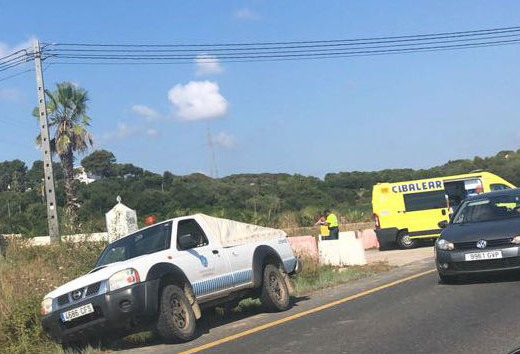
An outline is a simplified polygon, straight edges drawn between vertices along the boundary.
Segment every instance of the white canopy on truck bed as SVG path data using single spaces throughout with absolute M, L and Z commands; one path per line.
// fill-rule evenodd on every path
M 213 234 L 218 237 L 223 247 L 230 247 L 254 242 L 277 239 L 282 239 L 287 236 L 284 231 L 277 229 L 239 222 L 227 219 L 213 217 L 203 214 L 195 214 L 196 219 L 202 220 Z

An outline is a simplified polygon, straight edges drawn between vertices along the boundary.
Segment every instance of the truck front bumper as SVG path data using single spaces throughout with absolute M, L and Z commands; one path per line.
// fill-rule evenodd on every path
M 126 329 L 133 324 L 154 316 L 158 309 L 158 302 L 159 280 L 154 280 L 135 284 L 131 286 L 102 294 L 76 302 L 66 307 L 60 308 L 41 318 L 44 331 L 54 340 L 61 343 L 89 338 L 95 335 L 104 334 Z M 94 312 L 67 322 L 61 319 L 61 313 L 88 304 L 92 304 Z

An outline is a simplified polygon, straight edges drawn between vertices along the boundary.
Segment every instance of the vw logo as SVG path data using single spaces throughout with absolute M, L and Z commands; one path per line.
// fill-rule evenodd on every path
M 81 298 L 82 292 L 81 290 L 77 290 L 72 293 L 72 298 L 75 300 L 77 300 Z
M 487 244 L 487 241 L 485 240 L 480 240 L 476 243 L 476 247 L 480 249 L 482 249 L 486 248 Z

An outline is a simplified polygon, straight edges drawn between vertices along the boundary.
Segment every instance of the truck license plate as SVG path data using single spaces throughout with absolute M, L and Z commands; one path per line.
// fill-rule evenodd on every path
M 94 308 L 93 308 L 92 304 L 87 304 L 82 306 L 81 306 L 65 312 L 61 313 L 61 318 L 63 322 L 71 321 L 72 320 L 89 314 L 94 312 Z
M 475 261 L 482 260 L 497 259 L 502 258 L 502 252 L 500 251 L 487 251 L 489 252 L 469 253 L 465 254 L 465 261 Z

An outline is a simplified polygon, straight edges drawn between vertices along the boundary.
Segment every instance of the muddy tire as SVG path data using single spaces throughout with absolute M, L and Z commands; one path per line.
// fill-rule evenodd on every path
M 157 331 L 163 339 L 169 342 L 184 342 L 193 339 L 196 325 L 196 320 L 194 312 L 187 298 L 180 287 L 173 285 L 168 285 L 163 288 L 160 300 L 159 317 L 157 323 Z
M 287 310 L 289 307 L 289 292 L 284 277 L 278 267 L 268 263 L 264 268 L 260 298 L 261 303 L 265 307 L 267 311 L 276 312 Z
M 411 239 L 407 230 L 402 230 L 398 232 L 396 240 L 398 246 L 402 249 L 410 249 L 416 247 L 417 243 L 417 240 L 413 239 Z

